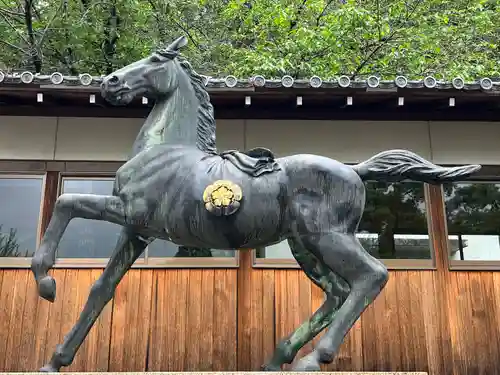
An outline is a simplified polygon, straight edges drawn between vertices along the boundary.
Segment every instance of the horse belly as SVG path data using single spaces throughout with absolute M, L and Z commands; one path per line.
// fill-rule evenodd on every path
M 208 247 L 216 249 L 230 249 L 247 248 L 278 241 L 282 234 L 281 230 L 287 211 L 286 196 L 278 183 L 264 184 L 265 188 L 261 186 L 254 186 L 250 183 L 240 182 L 243 192 L 240 208 L 230 216 L 217 216 L 207 210 L 202 198 L 202 191 L 196 191 L 187 199 L 179 200 L 172 209 L 167 224 L 167 229 L 173 241 L 186 246 L 201 247 Z M 195 191 L 197 183 L 187 189 Z
M 233 248 L 250 248 L 274 242 L 281 237 L 283 224 L 286 213 L 286 207 L 283 207 L 275 200 L 264 197 L 260 197 L 257 199 L 246 199 L 246 204 L 242 204 L 239 215 L 237 213 L 230 223 L 220 220 L 212 220 L 214 228 L 220 232 L 221 236 L 220 240 L 226 241 Z

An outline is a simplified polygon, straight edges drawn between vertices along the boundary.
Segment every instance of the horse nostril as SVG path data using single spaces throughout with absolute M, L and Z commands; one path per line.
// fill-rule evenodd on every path
M 119 82 L 119 78 L 115 75 L 113 75 L 109 78 L 108 82 L 111 84 L 117 84 Z

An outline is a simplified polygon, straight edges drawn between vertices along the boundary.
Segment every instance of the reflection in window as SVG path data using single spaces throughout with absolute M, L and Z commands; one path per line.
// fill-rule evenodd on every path
M 219 250 L 207 248 L 196 248 L 180 246 L 168 241 L 157 239 L 148 246 L 147 254 L 149 258 L 156 257 L 235 257 L 235 250 Z
M 468 183 L 443 184 L 449 239 L 450 258 L 456 260 L 500 260 L 500 183 L 468 182 Z
M 423 183 L 413 182 L 390 183 L 367 181 L 366 186 L 367 195 L 365 209 L 358 231 L 357 237 L 368 252 L 381 259 L 431 259 L 431 251 L 428 233 Z M 270 246 L 265 249 L 257 249 L 257 258 L 287 259 L 292 257 L 287 241 L 283 241 L 278 244 Z
M 43 178 L 36 176 L 28 178 L 13 176 L 12 178 L 8 177 L 0 177 L 0 257 L 31 257 L 36 249 L 39 219 L 42 196 Z
M 366 250 L 379 259 L 431 259 L 431 252 L 427 222 L 424 192 L 424 187 L 423 183 L 413 182 L 391 183 L 370 181 L 366 183 L 366 193 L 367 191 L 365 210 L 360 224 L 358 237 Z
M 57 256 L 60 258 L 109 258 L 115 247 L 122 227 L 116 224 L 104 221 L 91 220 L 79 218 L 74 218 L 69 224 L 63 236 L 59 246 Z M 113 179 L 107 178 L 63 178 L 61 193 L 83 193 L 105 195 L 111 195 L 113 186 Z

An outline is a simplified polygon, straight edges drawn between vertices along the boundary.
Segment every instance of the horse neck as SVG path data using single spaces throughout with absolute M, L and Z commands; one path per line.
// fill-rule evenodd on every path
M 197 142 L 197 115 L 199 102 L 195 95 L 194 91 L 188 82 L 182 82 L 176 90 L 171 95 L 157 99 L 155 104 L 139 132 L 132 149 L 132 157 L 136 155 L 143 150 L 157 144 L 162 144 L 196 146 Z

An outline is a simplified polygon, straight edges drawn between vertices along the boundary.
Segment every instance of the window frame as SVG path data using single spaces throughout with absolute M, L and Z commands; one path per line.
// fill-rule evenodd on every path
M 445 248 L 448 267 L 449 271 L 496 271 L 500 270 L 500 260 L 463 260 L 451 259 L 451 254 L 452 248 L 448 228 L 448 224 L 445 198 L 443 189 L 442 191 L 442 202 L 444 215 L 442 219 L 443 220 L 444 236 L 446 243 L 446 248 Z M 500 184 L 500 165 L 484 165 L 479 174 L 470 178 L 454 182 L 451 184 L 481 183 Z M 494 171 L 494 175 L 490 173 Z
M 432 214 L 429 189 L 429 185 L 423 182 L 424 188 L 424 195 L 427 226 L 429 239 L 430 255 L 431 255 L 430 259 L 380 259 L 389 270 L 437 270 L 435 253 L 434 238 L 435 235 L 431 229 L 432 227 Z M 255 268 L 270 269 L 268 268 L 281 269 L 299 269 L 300 267 L 295 259 L 257 258 L 257 251 L 255 248 L 252 252 L 252 266 Z
M 0 160 L 0 178 L 12 176 L 17 177 L 32 178 L 36 176 L 42 179 L 42 191 L 40 203 L 40 209 L 37 228 L 36 247 L 38 248 L 45 228 L 42 228 L 44 215 L 52 213 L 45 210 L 47 206 L 51 212 L 57 198 L 62 193 L 63 179 L 108 179 L 113 180 L 117 169 L 124 163 L 119 162 L 49 161 L 14 161 Z M 190 257 L 147 257 L 147 248 L 144 257 L 137 260 L 132 267 L 139 269 L 195 268 L 238 268 L 240 261 L 240 252 L 236 249 L 235 257 L 202 257 L 198 258 Z M 105 268 L 110 258 L 57 258 L 53 268 L 74 269 L 88 269 Z M 31 257 L 0 257 L 0 269 L 19 268 L 31 268 Z M 56 186 L 49 186 L 48 172 L 57 173 L 57 178 L 53 179 Z M 50 189 L 54 189 L 56 193 L 52 198 L 47 194 Z

